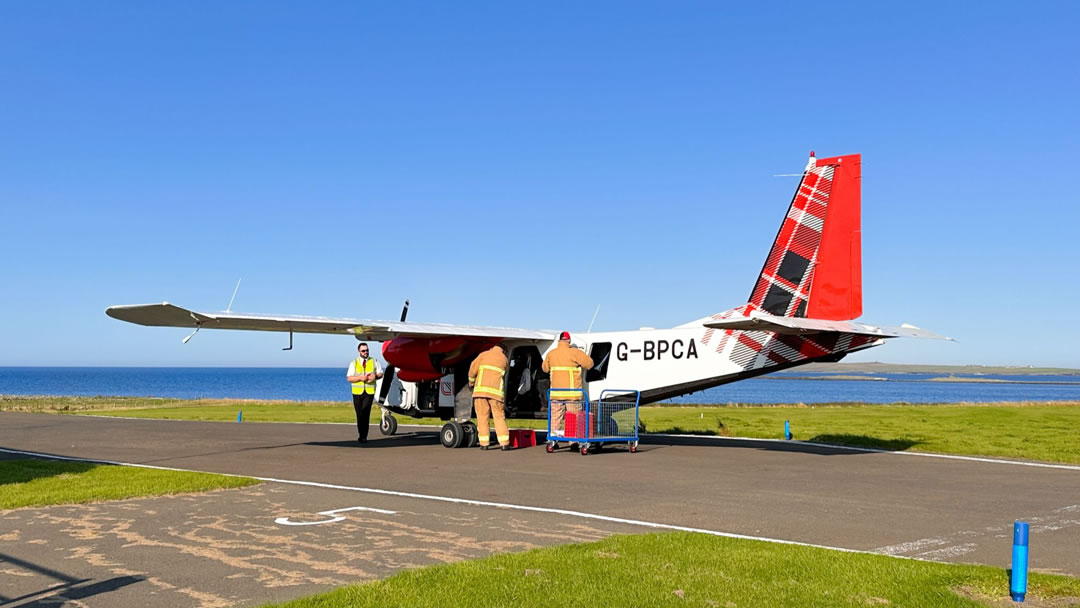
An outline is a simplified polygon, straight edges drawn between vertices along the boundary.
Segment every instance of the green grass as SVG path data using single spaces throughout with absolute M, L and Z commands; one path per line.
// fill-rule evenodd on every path
M 896 405 L 853 404 L 765 406 L 648 406 L 641 408 L 641 419 L 649 433 L 681 433 L 781 439 L 784 420 L 790 420 L 795 439 L 840 445 L 873 448 L 1026 459 L 1053 462 L 1080 464 L 1080 442 L 1076 438 L 1076 429 L 1080 427 L 1080 402 L 1035 403 Z M 315 422 L 354 422 L 354 414 L 350 404 L 343 402 L 265 402 L 226 400 L 158 400 L 128 398 L 0 397 L 0 410 L 47 411 L 137 417 L 195 420 L 235 421 L 240 409 L 246 421 Z M 546 429 L 544 420 L 513 421 L 515 427 Z M 440 420 L 399 417 L 401 423 L 443 424 Z M 371 420 L 378 420 L 377 407 Z
M 278 605 L 290 608 L 372 607 L 545 606 L 635 606 L 726 607 L 791 606 L 839 607 L 892 606 L 949 608 L 993 605 L 1009 595 L 1006 570 L 985 566 L 943 564 L 687 533 L 614 536 L 598 542 L 549 548 L 403 572 L 381 581 L 348 587 Z M 1068 606 L 1070 597 L 1080 596 L 1080 579 L 1031 573 L 1027 597 L 1043 601 L 1042 606 Z
M 0 510 L 63 504 L 75 504 L 147 496 L 209 491 L 217 489 L 242 487 L 258 483 L 256 479 L 200 473 L 171 471 L 79 462 L 26 459 L 0 460 Z

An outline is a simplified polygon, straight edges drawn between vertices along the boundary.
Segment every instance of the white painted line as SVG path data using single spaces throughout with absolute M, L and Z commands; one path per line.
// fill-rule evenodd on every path
M 925 452 L 912 452 L 848 446 L 793 440 L 762 438 L 687 434 L 672 434 L 657 433 L 640 435 L 644 438 L 683 438 L 700 440 L 758 442 L 808 446 L 868 453 L 876 453 L 903 456 L 913 456 L 998 464 L 1080 471 L 1080 465 L 1073 465 L 1026 461 Z M 67 414 L 96 418 L 137 420 L 192 422 L 230 422 L 228 421 L 206 421 L 110 416 L 83 414 Z M 267 421 L 252 424 L 326 424 L 352 426 L 356 423 L 317 422 L 319 423 Z M 438 425 L 410 424 L 399 424 L 399 428 L 416 428 L 438 430 Z M 530 429 L 545 433 L 547 429 Z M 368 426 L 379 426 L 376 422 Z
M 330 523 L 334 523 L 345 520 L 346 518 L 337 514 L 352 511 L 366 511 L 392 515 L 398 512 L 388 510 L 359 506 L 350 507 L 318 512 L 319 515 L 325 515 L 330 517 L 330 519 L 308 522 L 292 522 L 286 517 L 282 517 L 275 519 L 275 523 L 280 525 L 299 526 L 317 525 Z
M 0 452 L 57 460 L 83 462 L 185 472 L 196 472 L 222 475 L 232 477 L 246 477 L 268 482 L 359 492 L 379 495 L 418 499 L 457 504 L 553 514 L 657 529 L 700 533 L 721 537 L 759 541 L 780 544 L 818 548 L 851 553 L 870 554 L 880 555 L 869 551 L 807 543 L 789 540 L 747 535 L 683 526 L 623 518 L 563 509 L 511 504 L 380 489 L 349 486 L 317 482 L 211 472 L 96 459 L 68 457 L 12 449 L 0 448 Z M 900 559 L 912 559 L 904 556 Z
M 847 446 L 794 440 L 742 437 L 725 437 L 709 435 L 677 434 L 648 434 L 641 437 L 709 439 L 720 441 L 729 440 L 751 442 L 764 442 L 808 446 L 871 453 L 876 453 L 906 456 L 914 456 L 969 461 L 996 464 L 1003 464 L 1080 471 L 1080 465 L 1071 465 L 1001 459 L 983 457 L 956 455 L 928 452 L 912 452 Z

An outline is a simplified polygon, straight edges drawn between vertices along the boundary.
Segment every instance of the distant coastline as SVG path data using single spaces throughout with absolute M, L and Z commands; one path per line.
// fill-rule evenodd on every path
M 774 375 L 763 376 L 763 379 L 774 380 L 832 381 L 866 381 L 920 383 L 934 382 L 947 383 L 971 383 L 1004 384 L 1053 385 L 1075 385 L 1080 387 L 1080 376 L 1074 381 L 1046 380 L 1017 380 L 994 378 L 964 377 L 950 376 L 921 379 L 892 378 L 876 376 L 844 374 L 830 374 L 818 372 L 817 375 L 810 376 Z
M 1065 376 L 1077 376 L 1080 380 L 1080 369 L 1024 366 L 946 365 L 899 364 L 876 362 L 866 362 L 864 363 L 812 363 L 799 368 L 800 372 L 838 374 L 901 374 L 905 373 L 918 374 L 934 374 L 946 377 L 959 374 L 966 375 L 1023 375 L 1038 376 L 1042 375 Z M 863 379 L 854 376 L 844 379 Z

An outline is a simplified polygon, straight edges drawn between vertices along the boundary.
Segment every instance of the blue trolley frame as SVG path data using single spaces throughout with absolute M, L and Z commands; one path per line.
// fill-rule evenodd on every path
M 639 440 L 640 404 L 640 392 L 632 389 L 606 389 L 601 392 L 599 401 L 590 401 L 584 389 L 550 388 L 548 392 L 547 449 L 549 453 L 554 452 L 559 441 L 579 444 L 582 456 L 589 453 L 589 445 L 599 448 L 605 444 L 626 443 L 631 453 L 636 452 Z M 552 434 L 551 399 L 551 391 L 580 393 L 581 398 L 570 402 L 578 401 L 581 405 L 581 410 L 573 413 L 578 416 L 584 416 L 587 422 L 594 417 L 598 418 L 597 429 L 604 425 L 601 418 L 612 420 L 607 424 L 614 424 L 613 414 L 633 409 L 633 418 L 632 433 L 594 434 L 589 430 L 594 426 L 587 423 L 585 434 L 594 436 L 579 437 L 567 434 L 564 412 L 564 424 L 563 435 Z M 606 401 L 614 397 L 625 398 L 632 397 L 632 400 Z M 604 407 L 611 404 L 618 406 L 609 410 Z M 574 435 L 579 425 L 575 425 Z

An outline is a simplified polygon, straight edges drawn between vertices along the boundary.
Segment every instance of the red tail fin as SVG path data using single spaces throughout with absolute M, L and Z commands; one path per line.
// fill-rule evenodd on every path
M 862 314 L 861 272 L 861 155 L 852 155 L 816 160 L 812 155 L 789 209 L 749 300 L 751 306 L 779 316 L 802 317 L 831 320 L 850 320 Z

